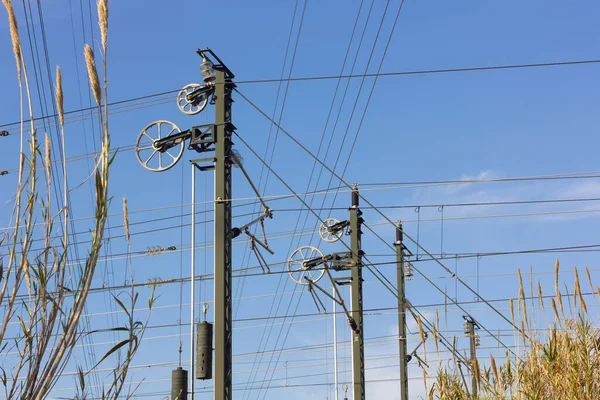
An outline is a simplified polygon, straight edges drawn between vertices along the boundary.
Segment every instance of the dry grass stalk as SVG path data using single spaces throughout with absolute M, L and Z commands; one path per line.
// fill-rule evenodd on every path
M 586 274 L 590 287 L 592 294 L 592 298 L 594 295 L 594 286 L 591 277 L 590 272 L 588 268 L 586 268 Z
M 15 58 L 18 78 L 20 85 L 22 80 L 21 75 L 21 59 L 22 57 L 20 40 L 18 32 L 18 26 L 11 0 L 2 0 L 5 7 L 7 11 L 9 20 L 9 26 L 13 51 Z
M 434 342 L 436 347 L 436 351 L 438 355 L 438 360 L 440 356 L 439 345 L 438 331 L 435 323 L 432 326 L 432 331 Z
M 423 328 L 422 321 L 420 316 L 418 316 L 417 321 L 420 337 L 423 347 L 424 359 L 426 363 L 427 361 L 426 340 L 426 335 Z
M 515 318 L 514 307 L 514 303 L 513 298 L 510 298 L 509 300 L 509 304 L 511 315 L 511 321 L 514 327 L 515 323 Z
M 563 306 L 561 293 L 559 285 L 559 262 L 558 257 L 555 262 L 555 290 L 556 294 L 557 306 L 560 306 L 561 311 L 563 310 Z
M 581 306 L 584 312 L 587 314 L 587 307 L 582 294 L 580 284 L 579 276 L 577 268 L 575 266 L 574 270 L 575 282 L 575 291 L 574 298 L 575 300 L 578 296 L 579 297 Z
M 101 106 L 101 99 L 102 101 L 100 81 L 99 80 L 93 51 L 89 45 L 85 44 L 84 48 L 84 52 L 86 67 L 88 74 L 90 84 L 95 100 L 98 106 Z
M 473 363 L 472 367 L 473 371 L 473 375 L 474 375 L 477 387 L 480 388 L 481 386 L 481 372 L 479 366 L 478 360 L 476 357 L 473 359 Z
M 62 77 L 60 68 L 57 65 L 56 70 L 56 101 L 57 105 L 60 124 L 64 127 L 64 98 L 62 84 Z
M 496 382 L 498 385 L 499 379 L 499 375 L 496 363 L 494 358 L 493 355 L 490 355 L 490 365 Z
M 518 304 L 519 308 L 519 312 L 520 314 L 521 307 L 521 303 L 522 301 L 522 306 L 523 316 L 525 320 L 526 325 L 529 326 L 529 324 L 527 312 L 526 297 L 520 268 L 518 268 L 519 291 L 519 299 Z
M 557 308 L 556 302 L 554 298 L 551 298 L 551 303 L 555 316 L 555 317 L 557 321 L 561 319 L 560 318 Z
M 128 211 L 127 200 L 125 196 L 123 198 L 123 208 L 124 222 L 125 236 L 129 246 L 130 243 L 130 235 L 129 224 Z
M 542 310 L 545 310 L 545 305 L 544 305 L 542 289 L 540 280 L 538 280 L 538 297 Z

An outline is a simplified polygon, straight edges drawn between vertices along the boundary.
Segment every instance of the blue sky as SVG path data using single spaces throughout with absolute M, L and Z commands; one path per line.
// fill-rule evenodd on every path
M 599 85 L 597 64 L 573 66 L 385 77 L 378 78 L 362 127 L 357 129 L 375 78 L 365 78 L 353 120 L 349 120 L 362 79 L 350 79 L 344 104 L 340 99 L 348 81 L 343 79 L 332 110 L 339 118 L 329 151 L 325 152 L 335 118 L 325 127 L 338 79 L 290 82 L 281 113 L 286 83 L 245 83 L 237 88 L 328 165 L 341 174 L 355 136 L 356 144 L 343 178 L 355 184 L 504 178 L 597 171 Z M 364 73 L 386 4 L 384 0 L 375 0 L 367 23 L 370 1 L 298 1 L 166 2 L 146 1 L 109 2 L 108 76 L 110 102 L 173 90 L 201 80 L 196 48 L 211 47 L 241 81 Z M 600 185 L 596 178 L 438 186 L 360 186 L 364 196 L 377 206 L 445 204 L 444 208 L 383 209 L 390 220 L 404 219 L 406 232 L 432 253 L 447 253 L 443 263 L 487 299 L 503 299 L 517 296 L 516 268 L 521 268 L 528 284 L 530 265 L 535 286 L 539 278 L 545 293 L 552 293 L 555 254 L 527 254 L 461 259 L 453 254 L 497 252 L 598 244 L 598 202 L 453 207 L 449 204 L 600 197 Z M 381 71 L 389 72 L 598 59 L 600 5 L 593 1 L 455 2 L 406 0 L 398 20 Z M 191 118 L 179 112 L 173 94 L 158 97 L 154 103 L 135 102 L 130 109 L 114 108 L 110 120 L 113 148 L 122 147 L 111 173 L 112 210 L 110 240 L 105 246 L 108 262 L 100 264 L 97 286 L 122 284 L 129 279 L 122 253 L 126 250 L 122 227 L 121 198 L 127 196 L 131 213 L 134 252 L 153 246 L 177 246 L 178 252 L 133 258 L 135 281 L 189 277 L 190 159 L 196 156 L 187 150 L 178 165 L 167 172 L 152 173 L 141 168 L 130 149 L 142 128 L 156 119 L 171 120 L 182 129 L 213 121 L 213 107 Z M 235 279 L 235 327 L 234 339 L 236 399 L 333 398 L 332 350 L 292 351 L 299 347 L 332 342 L 331 316 L 315 315 L 290 319 L 283 315 L 316 313 L 312 300 L 283 273 Z M 90 106 L 82 54 L 85 41 L 101 56 L 94 5 L 91 25 L 88 2 L 46 0 L 42 3 L 51 75 L 58 64 L 63 72 L 66 111 Z M 340 185 L 326 172 L 308 181 L 315 161 L 237 95 L 232 117 L 239 133 L 297 193 Z M 397 359 L 384 357 L 397 352 L 395 298 L 365 271 L 365 310 L 365 326 L 368 379 L 385 381 L 368 385 L 369 396 L 397 400 Z M 170 371 L 178 360 L 179 326 L 151 328 L 131 372 L 132 381 L 146 380 L 137 391 L 159 400 L 170 390 Z M 267 257 L 277 272 L 293 250 L 302 245 L 318 246 L 324 253 L 344 250 L 343 245 L 320 242 L 317 235 L 292 236 L 295 227 L 310 231 L 319 225 L 313 215 L 280 209 L 298 209 L 301 203 L 294 199 L 272 200 L 274 218 L 265 223 L 275 255 Z M 19 120 L 18 89 L 5 12 L 0 16 L 0 126 Z M 153 326 L 178 324 L 180 296 L 183 292 L 182 323 L 189 324 L 189 285 L 170 284 L 158 287 L 159 300 L 149 322 Z M 91 153 L 98 144 L 97 122 L 77 116 L 66 127 L 68 158 Z M 236 142 L 248 172 L 267 196 L 290 194 L 240 142 Z M 472 301 L 473 294 L 450 279 L 446 270 L 431 262 L 419 262 L 414 265 L 458 301 Z M 117 324 L 121 315 L 100 313 L 116 310 L 108 293 L 93 294 L 88 310 L 91 329 Z M 211 225 L 200 214 L 197 232 L 197 274 L 212 272 Z M 597 275 L 597 252 L 560 253 L 566 284 L 571 291 L 573 265 Z M 444 296 L 418 276 L 406 286 L 412 305 L 444 303 Z M 391 0 L 367 73 L 376 73 L 400 2 Z M 393 252 L 366 228 L 362 245 L 371 262 L 393 262 Z M 480 301 L 463 306 L 492 332 L 511 328 Z M 460 310 L 439 306 L 441 323 L 449 338 L 458 334 L 460 348 L 465 348 Z M 0 138 L 0 170 L 14 170 L 18 159 L 18 134 Z M 0 177 L 0 220 L 7 226 L 17 174 Z M 71 193 L 75 218 L 91 216 L 91 186 L 85 184 Z M 394 228 L 373 210 L 365 209 L 365 221 L 390 244 L 394 239 Z M 211 210 L 212 175 L 203 173 L 197 179 L 198 211 Z M 90 158 L 69 161 L 68 180 L 73 188 L 92 172 Z M 22 5 L 14 3 L 30 74 L 34 74 Z M 337 210 L 320 214 L 346 220 L 351 195 L 345 191 L 334 197 Z M 244 242 L 234 248 L 234 269 L 256 266 Z M 241 173 L 234 172 L 234 198 L 247 199 L 255 196 Z M 422 393 L 421 369 L 413 365 L 410 372 L 412 393 Z M 93 337 L 97 359 L 106 350 L 114 336 Z M 69 396 L 73 381 L 67 376 L 60 381 L 54 398 Z M 212 298 L 212 281 L 198 284 L 200 304 Z M 347 344 L 349 332 L 343 317 L 338 320 L 338 341 Z M 313 207 L 331 207 L 334 196 L 314 196 Z M 481 353 L 499 352 L 493 339 L 483 336 Z M 78 241 L 85 241 L 90 220 L 77 221 Z M 395 284 L 395 265 L 380 265 L 379 270 Z M 359 9 L 358 23 L 345 68 L 341 68 Z M 183 359 L 188 361 L 188 326 L 182 327 Z M 67 371 L 86 363 L 83 353 L 77 351 Z M 37 6 L 33 4 L 35 27 L 41 47 Z M 256 212 L 255 206 L 237 208 L 236 215 Z M 421 309 L 428 318 L 435 321 L 435 307 Z M 508 316 L 508 302 L 496 302 L 497 308 Z M 242 355 L 266 350 L 262 359 Z M 436 357 L 433 342 L 428 343 L 429 358 Z M 350 367 L 347 357 L 339 365 L 343 372 Z M 251 219 L 249 215 L 235 219 L 239 225 Z M 47 102 L 50 98 L 48 80 L 44 74 Z M 349 357 L 348 345 L 340 350 L 340 356 Z M 33 113 L 42 116 L 36 97 Z M 0 128 L 17 133 L 17 125 Z M 109 373 L 100 373 L 97 381 L 107 379 Z M 79 253 L 85 254 L 86 244 L 79 244 Z M 211 382 L 197 384 L 209 391 Z M 411 335 L 410 349 L 419 340 Z M 268 377 L 276 378 L 266 391 Z M 362 46 L 357 44 L 366 25 Z M 285 59 L 289 34 L 292 42 Z M 325 131 L 325 146 L 318 147 Z M 139 289 L 143 300 L 149 291 Z M 285 348 L 273 356 L 268 351 Z

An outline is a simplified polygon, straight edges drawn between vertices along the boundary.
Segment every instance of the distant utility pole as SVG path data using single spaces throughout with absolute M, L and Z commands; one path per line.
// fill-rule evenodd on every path
M 473 398 L 476 398 L 478 393 L 477 386 L 476 374 L 475 370 L 476 348 L 479 347 L 480 341 L 479 335 L 476 333 L 476 329 L 479 329 L 479 327 L 473 318 L 469 316 L 462 316 L 465 320 L 464 325 L 464 333 L 469 337 L 470 341 L 470 362 L 472 377 L 472 394 Z
M 407 353 L 406 314 L 405 278 L 405 264 L 402 223 L 399 221 L 396 228 L 396 241 L 393 243 L 396 248 L 397 270 L 398 304 L 398 314 L 399 340 L 400 382 L 400 400 L 408 400 L 408 365 L 409 357 Z
M 352 329 L 352 364 L 353 386 L 353 400 L 365 400 L 364 334 L 363 327 L 363 298 L 362 283 L 363 285 L 362 270 L 363 265 L 362 260 L 363 254 L 361 240 L 362 233 L 361 228 L 363 222 L 362 213 L 359 208 L 359 194 L 357 185 L 354 184 L 352 194 L 352 205 L 350 209 L 350 217 L 351 251 L 353 261 L 353 265 L 351 269 L 351 315 L 356 325 L 356 329 Z

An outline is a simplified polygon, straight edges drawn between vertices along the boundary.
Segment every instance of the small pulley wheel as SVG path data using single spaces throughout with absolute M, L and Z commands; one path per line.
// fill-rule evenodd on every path
M 340 240 L 343 234 L 343 229 L 341 229 L 336 232 L 331 232 L 330 227 L 340 222 L 334 218 L 328 218 L 322 222 L 319 228 L 319 234 L 322 240 L 326 242 L 332 243 Z
M 163 139 L 180 132 L 180 128 L 175 124 L 169 121 L 164 120 L 160 120 L 151 123 L 142 130 L 137 139 L 135 148 L 137 159 L 144 168 L 154 172 L 161 172 L 167 170 L 175 165 L 182 156 L 184 148 L 184 142 L 183 140 L 166 149 L 161 150 L 155 145 L 159 139 Z
M 198 84 L 193 83 L 185 86 L 179 91 L 177 98 L 177 105 L 180 111 L 188 115 L 194 115 L 199 113 L 204 110 L 207 105 L 208 101 L 208 97 L 206 93 L 199 94 L 197 98 L 192 101 L 188 99 L 189 95 L 202 86 Z
M 325 272 L 323 266 L 319 266 L 319 269 L 309 268 L 306 264 L 307 261 L 314 259 L 323 257 L 323 253 L 318 248 L 311 246 L 304 246 L 295 250 L 291 255 L 288 261 L 288 272 L 292 280 L 298 284 L 306 285 L 310 283 L 304 278 L 307 277 L 314 283 L 320 280 Z

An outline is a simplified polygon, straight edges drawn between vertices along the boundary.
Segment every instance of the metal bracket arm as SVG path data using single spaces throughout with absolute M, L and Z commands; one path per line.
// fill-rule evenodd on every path
M 232 238 L 239 236 L 242 232 L 246 232 L 248 228 L 257 223 L 261 222 L 265 219 L 268 218 L 272 218 L 272 214 L 270 211 L 267 213 L 265 213 L 257 218 L 246 224 L 240 227 L 232 229 Z
M 355 321 L 350 314 L 337 288 L 335 281 L 331 275 L 328 269 L 326 267 L 325 271 L 333 285 L 336 295 L 335 297 L 330 294 L 322 288 L 309 278 L 305 276 L 304 279 L 309 282 L 309 289 L 312 293 L 312 289 L 313 286 L 318 289 L 326 296 L 331 299 L 335 302 L 342 307 L 347 318 L 348 323 L 350 327 L 354 332 L 359 333 L 358 326 Z M 314 297 L 315 295 L 311 293 Z M 318 301 L 322 304 L 322 302 Z
M 254 253 L 261 268 L 264 274 L 265 272 L 269 273 L 271 272 L 269 266 L 267 262 L 254 243 L 258 243 L 264 248 L 272 254 L 274 253 L 269 249 L 264 246 L 260 241 L 256 240 L 253 236 L 249 234 L 250 238 L 251 238 L 250 243 L 250 248 L 253 252 Z
M 161 152 L 164 152 L 178 145 L 186 140 L 191 137 L 192 131 L 190 130 L 186 130 L 176 134 L 160 139 L 156 140 L 153 145 L 155 149 Z
M 350 222 L 346 220 L 347 221 L 341 221 L 333 225 L 327 227 L 327 231 L 332 234 L 335 234 L 340 231 L 344 229 L 350 225 Z
M 349 252 L 340 252 L 338 253 L 334 253 L 321 257 L 307 260 L 304 264 L 307 269 L 311 269 L 328 263 L 329 262 L 333 263 L 332 268 L 336 270 L 341 269 L 345 267 L 351 267 L 354 265 L 352 261 L 352 254 Z M 350 262 L 347 261 L 350 260 Z
M 214 87 L 212 86 L 204 85 L 206 86 L 201 86 L 201 87 L 186 95 L 186 100 L 190 103 L 194 105 L 197 105 L 200 99 L 201 95 L 206 93 L 213 92 L 214 92 Z
M 249 183 L 263 207 L 266 214 L 269 214 L 269 217 L 271 217 L 271 212 L 269 208 L 266 204 L 257 188 L 254 184 L 249 175 L 243 166 L 241 162 L 235 164 L 237 165 Z
M 246 229 L 244 232 L 246 235 L 250 237 L 251 243 L 251 250 L 252 248 L 254 243 L 258 244 L 268 252 L 272 255 L 275 253 L 264 243 L 253 235 Z

